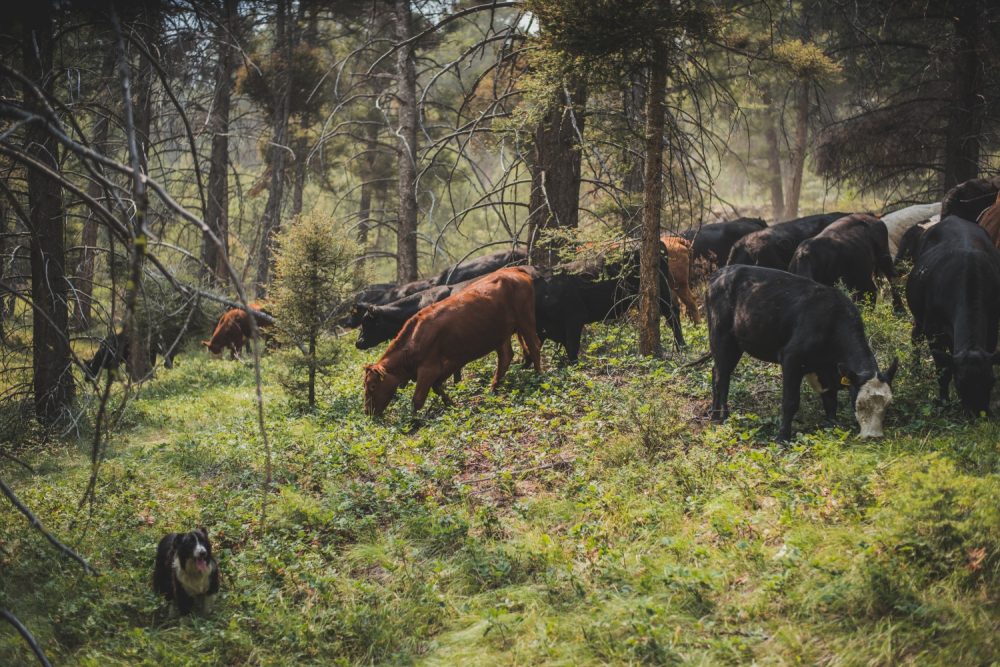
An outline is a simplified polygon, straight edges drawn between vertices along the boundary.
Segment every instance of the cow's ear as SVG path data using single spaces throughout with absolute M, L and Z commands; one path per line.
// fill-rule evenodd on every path
M 841 384 L 847 384 L 855 386 L 858 386 L 859 382 L 858 375 L 841 363 L 838 363 L 837 367 L 841 378 Z
M 899 362 L 898 357 L 894 357 L 893 360 L 888 368 L 884 373 L 885 382 L 891 385 L 893 381 L 898 370 Z

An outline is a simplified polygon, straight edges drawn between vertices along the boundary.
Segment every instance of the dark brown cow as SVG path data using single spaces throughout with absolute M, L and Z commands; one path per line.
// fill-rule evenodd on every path
M 684 305 L 686 315 L 696 324 L 700 323 L 700 317 L 696 300 L 690 286 L 691 279 L 690 270 L 692 245 L 690 241 L 678 236 L 664 235 L 660 239 L 667 253 L 669 270 L 667 277 L 668 284 L 676 299 Z
M 534 290 L 530 273 L 518 267 L 499 270 L 477 281 L 462 291 L 423 309 L 407 321 L 378 362 L 364 366 L 364 404 L 366 413 L 377 417 L 383 413 L 399 387 L 412 380 L 417 380 L 412 402 L 415 411 L 422 409 L 431 388 L 448 405 L 452 405 L 443 388 L 444 381 L 465 364 L 496 351 L 499 359 L 490 390 L 495 391 L 513 359 L 510 337 L 516 333 L 526 346 L 528 355 L 536 371 L 540 372 L 540 343 L 536 332 Z

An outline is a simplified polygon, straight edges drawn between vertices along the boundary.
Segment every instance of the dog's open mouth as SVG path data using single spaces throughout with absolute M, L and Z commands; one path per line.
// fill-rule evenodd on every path
M 209 569 L 209 563 L 206 558 L 202 557 L 203 558 L 196 558 L 195 562 L 197 569 L 201 572 L 207 572 Z

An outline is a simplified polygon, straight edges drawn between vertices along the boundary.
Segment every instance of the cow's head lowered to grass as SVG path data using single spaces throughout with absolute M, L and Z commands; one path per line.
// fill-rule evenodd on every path
M 894 358 L 888 369 L 884 372 L 879 371 L 874 376 L 865 378 L 843 367 L 839 370 L 849 383 L 849 390 L 862 438 L 883 436 L 883 422 L 886 409 L 892 400 L 891 385 L 898 369 L 898 358 Z
M 364 407 L 366 414 L 375 417 L 381 416 L 395 395 L 396 391 L 400 384 L 400 379 L 388 372 L 379 364 L 367 364 L 364 368 Z

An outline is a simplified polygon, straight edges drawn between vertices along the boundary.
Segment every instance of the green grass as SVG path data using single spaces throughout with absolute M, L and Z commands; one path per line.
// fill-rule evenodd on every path
M 483 393 L 492 372 L 492 357 L 470 366 L 449 410 L 433 397 L 415 429 L 407 388 L 379 423 L 361 414 L 361 363 L 378 358 L 345 346 L 343 363 L 323 380 L 318 410 L 306 412 L 273 381 L 276 359 L 265 359 L 265 399 L 276 470 L 266 527 L 259 525 L 264 455 L 256 424 L 252 367 L 189 352 L 145 387 L 110 440 L 93 506 L 75 510 L 89 474 L 88 440 L 21 451 L 37 473 L 1 461 L 3 475 L 48 525 L 101 569 L 100 578 L 88 578 L 52 550 L 19 516 L 5 510 L 0 528 L 0 600 L 32 629 L 56 664 L 148 664 L 600 664 L 991 665 L 1000 660 L 1000 430 L 993 422 L 963 420 L 954 406 L 936 407 L 929 358 L 916 370 L 910 365 L 907 325 L 881 306 L 865 318 L 881 364 L 897 353 L 902 363 L 883 441 L 860 441 L 844 395 L 837 425 L 824 424 L 819 402 L 806 387 L 794 442 L 775 444 L 780 395 L 778 368 L 743 360 L 730 399 L 736 414 L 724 427 L 708 425 L 702 417 L 710 401 L 710 365 L 680 370 L 681 355 L 660 361 L 637 358 L 628 326 L 594 327 L 581 364 L 570 369 L 547 357 L 541 377 L 516 365 L 496 396 Z M 225 576 L 212 613 L 177 619 L 149 589 L 154 544 L 162 533 L 198 525 L 210 529 Z M 0 665 L 29 662 L 23 643 L 7 628 L 0 630 Z M 693 355 L 707 347 L 704 328 L 687 327 Z

